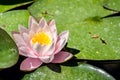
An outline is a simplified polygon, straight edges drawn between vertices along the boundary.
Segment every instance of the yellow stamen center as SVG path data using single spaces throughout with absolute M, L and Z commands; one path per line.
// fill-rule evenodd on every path
M 32 43 L 35 44 L 37 42 L 42 45 L 47 45 L 51 44 L 51 40 L 49 36 L 49 35 L 42 31 L 43 32 L 39 32 L 35 34 L 32 38 Z

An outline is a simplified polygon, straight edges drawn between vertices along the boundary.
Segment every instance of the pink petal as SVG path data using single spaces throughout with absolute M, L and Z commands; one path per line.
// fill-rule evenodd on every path
M 29 37 L 32 38 L 33 37 L 35 33 L 31 30 L 29 32 Z
M 24 40 L 22 36 L 18 33 L 15 33 L 14 31 L 13 36 L 19 50 L 19 54 L 24 56 L 31 57 L 36 57 L 36 54 L 31 48 Z M 25 36 L 24 35 L 24 37 L 25 37 Z
M 73 55 L 71 53 L 62 51 L 56 54 L 55 55 L 53 60 L 52 63 L 60 63 L 65 62 L 73 57 Z
M 55 54 L 59 52 L 65 45 L 68 39 L 69 33 L 68 31 L 66 31 L 62 32 L 58 37 L 58 40 L 55 47 L 56 49 L 55 50 Z
M 29 34 L 25 33 L 23 33 L 23 38 L 24 40 L 27 44 L 28 45 L 30 46 L 30 38 Z
M 53 54 L 55 47 L 54 48 L 54 43 L 52 43 L 52 44 L 48 46 L 49 45 L 45 46 L 47 45 L 40 45 L 39 43 L 35 43 L 37 44 L 34 44 L 33 49 L 34 50 L 40 55 L 38 56 L 49 56 Z
M 31 27 L 30 29 L 35 33 L 37 33 L 39 29 L 39 27 L 38 23 L 33 23 L 32 22 Z
M 48 26 L 46 20 L 42 17 L 40 21 L 39 22 L 39 27 L 43 28 L 43 29 L 47 27 Z
M 31 16 L 30 16 L 28 24 L 28 28 L 31 29 L 32 24 L 38 24 L 36 20 Z
M 23 47 L 18 47 L 19 49 L 19 54 L 27 57 L 36 58 L 38 57 L 36 52 L 31 49 L 30 48 L 26 46 L 21 46 Z
M 26 45 L 25 41 L 24 41 L 22 36 L 18 33 L 17 32 L 13 32 L 13 34 L 12 34 L 16 43 L 18 47 L 22 46 L 26 46 Z
M 43 62 L 39 60 L 41 59 L 36 58 L 28 58 L 26 59 L 22 62 L 20 66 L 20 70 L 25 71 L 31 71 L 39 67 Z
M 54 39 L 56 43 L 57 40 L 57 31 L 56 27 L 55 20 L 53 20 L 49 22 L 50 32 L 51 30 L 52 36 Z
M 51 32 L 57 32 L 55 21 L 56 20 L 53 20 L 49 22 L 49 26 L 51 30 Z
M 19 28 L 20 34 L 27 33 L 28 33 L 28 29 L 27 29 L 24 27 L 20 25 L 19 24 Z

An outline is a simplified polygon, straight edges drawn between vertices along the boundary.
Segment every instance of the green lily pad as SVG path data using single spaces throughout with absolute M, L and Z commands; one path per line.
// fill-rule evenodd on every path
M 120 0 L 106 0 L 104 4 L 104 6 L 106 6 L 108 8 L 118 11 L 120 11 L 120 6 L 119 8 L 120 2 Z
M 120 22 L 119 24 L 120 17 L 116 17 L 118 18 L 112 18 L 102 19 L 102 21 L 98 23 L 93 22 L 90 20 L 84 21 L 87 23 L 84 23 L 79 26 L 77 26 L 79 30 L 80 34 L 74 33 L 76 34 L 78 34 L 76 35 L 80 37 L 76 39 L 79 41 L 78 46 L 75 42 L 74 45 L 76 45 L 81 49 L 81 53 L 76 55 L 79 58 L 84 59 L 101 60 L 119 60 L 120 58 L 118 55 L 120 55 L 120 45 L 119 40 L 120 42 L 120 37 L 119 33 L 120 35 L 119 29 L 120 31 Z M 73 31 L 72 31 L 70 32 L 75 32 Z M 75 38 L 74 36 L 73 38 Z
M 31 14 L 37 18 L 39 21 L 39 17 L 40 18 L 43 16 L 49 18 L 53 18 L 59 20 L 58 22 L 61 22 L 61 20 L 65 20 L 60 24 L 66 24 L 66 23 L 68 24 L 72 22 L 73 23 L 77 21 L 80 22 L 80 21 L 85 19 L 86 18 L 91 17 L 98 16 L 102 17 L 107 15 L 111 13 L 110 11 L 104 9 L 102 6 L 104 0 L 83 0 L 85 1 L 77 0 L 78 1 L 72 0 L 71 1 L 67 0 L 62 1 L 60 0 L 37 0 L 39 1 L 35 1 L 37 2 L 35 3 L 30 7 L 28 8 Z
M 0 68 L 5 68 L 9 67 L 13 65 L 17 62 L 18 58 L 18 53 L 16 45 L 13 40 L 12 40 L 10 36 L 11 36 L 11 32 L 14 31 L 18 31 L 18 25 L 20 25 L 27 26 L 29 15 L 28 11 L 26 10 L 17 10 L 15 11 L 11 11 L 4 13 L 0 13 L 0 27 L 4 29 L 5 30 L 0 29 L 0 37 L 1 35 L 0 40 L 0 58 L 1 56 L 0 61 Z
M 7 68 L 13 66 L 18 60 L 18 52 L 17 47 L 15 43 L 12 39 L 7 33 L 7 32 L 0 28 L 0 69 Z
M 80 64 L 79 66 L 73 67 L 65 66 L 61 66 L 61 72 L 59 73 L 55 72 L 51 70 L 47 67 L 45 66 L 41 67 L 32 73 L 26 74 L 23 78 L 22 80 L 115 80 L 114 78 L 104 71 L 100 69 L 95 67 L 88 64 Z
M 72 0 L 71 1 L 67 0 L 63 1 L 59 0 L 40 0 L 38 1 L 28 8 L 31 14 L 38 20 L 42 17 L 45 17 L 47 20 L 54 19 L 56 20 L 57 27 L 59 32 L 63 31 L 64 30 L 69 30 L 70 32 L 69 40 L 68 43 L 68 47 L 73 48 L 80 50 L 80 54 L 79 52 L 76 56 L 77 57 L 80 59 L 100 60 L 116 60 L 120 59 L 120 50 L 120 45 L 119 40 L 120 42 L 120 35 L 119 37 L 120 31 L 119 33 L 120 28 L 120 24 L 119 23 L 120 19 L 119 17 L 115 18 L 101 18 L 107 15 L 111 14 L 111 12 L 107 10 L 102 7 L 102 2 L 103 4 L 105 0 L 83 0 L 85 1 L 77 0 L 78 1 Z
M 0 13 L 0 26 L 3 28 L 5 28 L 3 29 L 7 31 L 9 35 L 11 35 L 11 31 L 18 31 L 18 25 L 22 25 L 27 27 L 28 20 L 30 15 L 28 11 L 26 10 L 18 10 L 14 11 L 10 11 L 5 13 Z
M 11 1 L 4 1 L 6 0 L 2 1 L 4 2 L 0 1 L 0 12 L 4 12 L 17 7 L 29 4 L 33 2 L 34 1 L 29 1 L 25 2 L 21 3 L 23 2 L 18 1 L 20 3 L 12 4 L 13 2 L 17 2 L 17 1 L 13 1 L 9 2 Z

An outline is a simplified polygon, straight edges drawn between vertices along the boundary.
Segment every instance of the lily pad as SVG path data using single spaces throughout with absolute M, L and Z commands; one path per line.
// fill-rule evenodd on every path
M 23 78 L 22 80 L 115 80 L 114 78 L 104 71 L 100 69 L 95 67 L 88 64 L 80 64 L 79 66 L 73 67 L 65 66 L 61 66 L 61 72 L 59 73 L 53 71 L 48 68 L 49 67 L 44 66 L 38 69 L 32 73 L 26 74 Z
M 3 13 L 0 13 L 0 26 L 3 28 L 5 28 L 3 29 L 7 31 L 10 36 L 11 34 L 11 32 L 14 31 L 18 31 L 18 25 L 20 25 L 27 26 L 29 17 L 30 15 L 28 11 L 26 10 L 17 10 L 15 11 L 11 11 Z
M 10 36 L 11 36 L 11 32 L 14 31 L 18 31 L 18 26 L 19 24 L 25 26 L 27 26 L 29 15 L 28 11 L 26 10 L 18 10 L 14 11 L 10 11 L 5 13 L 0 13 L 0 27 L 4 29 L 5 30 L 0 29 L 0 37 L 1 35 L 0 40 L 0 58 L 1 56 L 0 61 L 0 66 L 1 70 L 3 68 L 7 68 L 13 65 L 17 62 L 18 58 L 18 53 L 16 45 L 13 40 Z
M 120 58 L 119 54 L 120 56 L 120 44 L 119 42 L 120 38 L 119 33 L 120 35 L 119 29 L 120 31 L 120 25 L 119 23 L 120 19 L 119 17 L 115 18 L 102 18 L 105 16 L 111 14 L 111 12 L 107 10 L 102 7 L 102 3 L 104 3 L 104 0 L 83 0 L 85 1 L 77 0 L 78 1 L 72 0 L 71 1 L 67 0 L 63 1 L 59 0 L 39 0 L 30 7 L 28 8 L 32 15 L 36 17 L 36 19 L 41 19 L 39 18 L 44 17 L 48 19 L 48 20 L 55 19 L 58 30 L 60 32 L 64 30 L 69 30 L 70 32 L 69 40 L 68 43 L 68 47 L 80 50 L 80 54 L 79 52 L 76 56 L 77 57 L 80 59 L 99 60 L 119 60 Z
M 17 47 L 15 43 L 12 39 L 7 33 L 6 31 L 0 28 L 0 69 L 7 68 L 13 66 L 18 60 L 18 55 L 19 57 Z
M 112 9 L 116 11 L 120 11 L 120 6 L 119 8 L 120 2 L 120 0 L 107 0 L 104 2 L 104 6 L 105 6 L 110 9 Z
M 24 2 L 22 4 L 22 0 L 20 3 L 20 1 L 16 0 L 16 1 L 12 0 L 14 1 L 9 1 L 3 0 L 5 1 L 0 1 L 0 12 L 4 12 L 14 8 L 18 7 L 32 3 L 34 1 L 30 1 Z M 17 1 L 18 1 L 18 4 L 17 2 Z M 15 1 L 16 3 L 14 3 Z
M 42 17 L 43 16 L 49 18 L 49 19 L 52 18 L 56 19 L 59 22 L 61 22 L 61 20 L 65 20 L 60 24 L 66 24 L 66 23 L 68 24 L 72 22 L 73 23 L 77 21 L 79 22 L 85 19 L 85 18 L 98 16 L 101 17 L 105 16 L 111 13 L 110 11 L 106 10 L 102 7 L 102 5 L 104 1 L 105 0 L 83 0 L 85 1 L 77 0 L 78 1 L 72 0 L 71 1 L 67 0 L 62 1 L 60 0 L 39 0 L 37 1 L 32 5 L 28 8 L 31 14 L 37 18 L 38 19 Z
M 74 45 L 76 45 L 81 49 L 81 53 L 76 55 L 79 58 L 84 59 L 101 60 L 119 60 L 120 58 L 118 55 L 120 55 L 120 45 L 119 40 L 120 42 L 120 37 L 119 33 L 120 35 L 119 29 L 120 31 L 120 22 L 119 24 L 120 17 L 116 17 L 118 18 L 112 18 L 102 19 L 102 21 L 98 23 L 94 22 L 90 20 L 85 21 L 85 23 L 84 23 L 79 26 L 77 26 L 79 30 L 80 34 L 78 34 L 73 31 L 78 36 L 80 37 L 78 39 L 77 37 L 78 43 L 79 41 L 78 46 L 75 42 Z

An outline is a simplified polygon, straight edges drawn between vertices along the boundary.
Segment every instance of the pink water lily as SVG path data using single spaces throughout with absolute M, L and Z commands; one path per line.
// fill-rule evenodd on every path
M 24 28 L 26 27 L 20 26 L 19 27 L 19 32 L 13 32 L 13 37 L 17 45 L 19 50 L 19 54 L 23 56 L 28 57 L 24 60 L 23 61 L 20 66 L 20 70 L 29 71 L 33 70 L 39 67 L 40 66 L 42 65 L 40 64 L 47 63 L 61 63 L 66 61 L 70 59 L 73 55 L 71 53 L 63 51 L 61 51 L 62 49 L 65 45 L 68 39 L 69 33 L 69 31 L 64 31 L 58 35 L 57 36 L 57 31 L 55 21 L 53 20 L 51 20 L 48 24 L 44 18 L 43 18 L 38 22 L 32 17 L 30 16 L 29 22 L 28 25 L 28 29 Z

